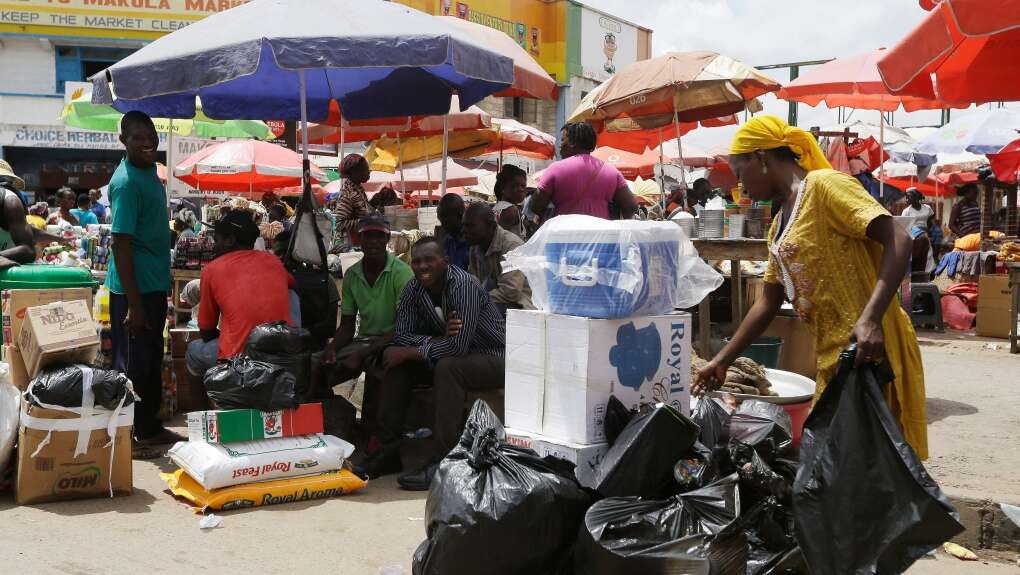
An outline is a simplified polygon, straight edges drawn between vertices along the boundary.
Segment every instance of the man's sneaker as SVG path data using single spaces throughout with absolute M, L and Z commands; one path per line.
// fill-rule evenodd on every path
M 399 451 L 393 450 L 382 449 L 369 456 L 359 465 L 353 465 L 353 472 L 357 475 L 366 479 L 375 479 L 382 476 L 395 473 L 402 471 L 402 465 Z
M 397 481 L 401 488 L 410 491 L 428 491 L 439 466 L 439 462 L 432 462 L 416 471 L 407 473 L 398 477 Z

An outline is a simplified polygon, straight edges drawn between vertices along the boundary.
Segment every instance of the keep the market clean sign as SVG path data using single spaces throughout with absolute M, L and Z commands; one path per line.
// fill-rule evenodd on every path
M 90 35 L 115 37 L 126 32 L 135 32 L 145 35 L 156 36 L 180 29 L 210 14 L 229 9 L 243 3 L 247 0 L 0 0 L 0 32 L 32 34 L 45 34 L 56 28 L 91 29 Z

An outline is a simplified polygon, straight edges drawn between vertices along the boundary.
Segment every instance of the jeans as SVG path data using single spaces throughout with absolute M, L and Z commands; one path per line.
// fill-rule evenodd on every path
M 135 408 L 134 433 L 136 438 L 142 440 L 158 435 L 164 430 L 159 414 L 162 397 L 162 365 L 164 346 L 163 334 L 167 315 L 167 292 L 142 293 L 142 304 L 150 329 L 137 333 L 131 333 L 124 324 L 128 311 L 128 300 L 126 295 L 111 293 L 110 300 L 111 330 L 113 359 L 112 368 L 126 375 L 131 380 L 135 392 L 141 399 Z
M 189 372 L 194 376 L 203 377 L 206 371 L 214 367 L 218 363 L 219 341 L 219 337 L 208 342 L 200 339 L 189 342 L 186 352 L 186 365 Z

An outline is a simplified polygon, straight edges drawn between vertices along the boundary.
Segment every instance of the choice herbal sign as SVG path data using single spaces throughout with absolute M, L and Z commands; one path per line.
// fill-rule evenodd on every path
M 0 0 L 0 33 L 43 34 L 55 33 L 60 28 L 74 28 L 80 33 L 92 36 L 125 37 L 154 37 L 180 29 L 210 14 L 228 9 L 246 2 L 248 0 Z

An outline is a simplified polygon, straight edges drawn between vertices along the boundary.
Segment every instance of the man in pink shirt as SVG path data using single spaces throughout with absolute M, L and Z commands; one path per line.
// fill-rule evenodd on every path
M 637 204 L 622 175 L 616 168 L 590 155 L 596 146 L 596 132 L 586 121 L 564 125 L 561 135 L 560 154 L 563 159 L 550 165 L 541 175 L 538 184 L 539 191 L 532 200 L 531 211 L 541 215 L 551 202 L 554 206 L 557 215 L 574 214 L 588 215 L 610 220 L 610 203 L 614 204 L 619 213 L 619 219 L 631 219 L 637 211 Z

